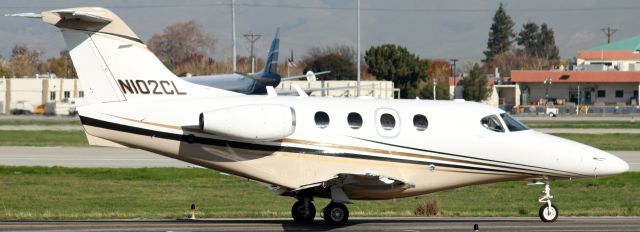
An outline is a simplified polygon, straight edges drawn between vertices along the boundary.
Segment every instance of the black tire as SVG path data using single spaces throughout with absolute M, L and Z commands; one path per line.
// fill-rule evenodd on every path
M 332 202 L 324 208 L 323 212 L 323 216 L 326 223 L 330 225 L 339 226 L 345 225 L 348 220 L 349 214 L 348 208 L 344 205 L 345 204 Z
M 294 203 L 291 210 L 292 217 L 296 223 L 307 224 L 311 223 L 315 217 L 316 213 L 316 211 L 315 207 L 312 202 L 309 201 L 308 205 L 309 209 L 308 210 L 309 214 L 306 214 L 304 203 L 304 201 L 300 200 Z
M 548 207 L 549 209 L 548 204 L 544 204 L 540 207 L 539 211 L 539 215 L 540 219 L 544 222 L 553 222 L 557 220 L 559 213 L 559 212 L 556 206 L 552 204 L 551 206 L 551 210 L 549 212 Z

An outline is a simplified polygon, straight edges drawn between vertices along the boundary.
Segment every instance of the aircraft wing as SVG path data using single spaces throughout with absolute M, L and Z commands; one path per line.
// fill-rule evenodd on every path
M 310 95 L 312 92 L 330 90 L 350 89 L 358 88 L 356 87 L 358 86 L 344 86 L 340 87 L 335 87 L 321 88 L 317 88 L 301 89 L 307 94 L 305 95 Z M 295 89 L 293 90 L 281 90 L 277 91 L 278 95 L 281 95 L 288 96 L 296 94 L 300 95 L 298 91 Z M 362 86 L 361 84 L 361 87 L 369 87 L 368 85 L 366 86 Z
M 316 75 L 321 75 L 330 73 L 332 71 L 325 71 L 314 73 L 312 71 L 308 71 L 307 73 L 303 75 L 293 76 L 282 78 L 281 77 L 281 81 L 291 80 L 295 80 L 305 78 L 309 81 L 315 81 L 316 79 Z
M 331 186 L 341 186 L 347 198 L 353 198 L 357 197 L 360 198 L 368 196 L 385 195 L 400 192 L 413 187 L 413 184 L 407 183 L 397 178 L 389 177 L 368 172 L 363 173 L 341 173 L 330 179 L 324 181 L 303 185 L 298 188 L 293 190 L 293 192 L 313 188 L 321 191 L 323 190 L 328 192 L 332 191 Z

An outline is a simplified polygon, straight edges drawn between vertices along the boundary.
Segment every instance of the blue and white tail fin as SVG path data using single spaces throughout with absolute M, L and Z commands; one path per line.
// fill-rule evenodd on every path
M 75 68 L 84 90 L 86 99 L 89 104 L 124 101 L 139 99 L 158 99 L 170 97 L 216 95 L 230 95 L 234 94 L 227 91 L 206 87 L 189 83 L 180 79 L 170 72 L 127 25 L 115 13 L 103 8 L 72 8 L 42 12 L 42 20 L 61 29 L 65 41 Z
M 259 72 L 256 75 L 260 77 L 267 78 L 275 80 L 280 81 L 280 76 L 277 72 L 278 59 L 279 49 L 279 29 L 277 27 L 275 36 L 271 44 L 265 64 L 264 68 Z

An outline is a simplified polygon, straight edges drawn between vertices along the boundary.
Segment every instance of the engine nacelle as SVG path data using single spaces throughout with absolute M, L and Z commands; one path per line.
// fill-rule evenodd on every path
M 294 133 L 296 124 L 296 118 L 294 109 L 288 106 L 280 105 L 257 105 L 246 105 L 236 106 L 213 110 L 201 113 L 199 120 L 199 127 L 203 132 L 242 140 L 259 141 L 271 141 L 284 138 Z

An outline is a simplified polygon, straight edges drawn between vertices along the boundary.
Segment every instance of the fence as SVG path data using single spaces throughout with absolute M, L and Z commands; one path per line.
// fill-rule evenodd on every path
M 636 105 L 627 105 L 623 106 L 621 105 L 599 106 L 590 105 L 568 106 L 557 105 L 555 106 L 527 105 L 519 105 L 521 106 L 514 107 L 509 111 L 518 116 L 531 116 L 548 115 L 554 116 L 558 115 L 565 116 L 634 116 L 640 116 L 640 106 Z M 506 108 L 500 107 L 506 110 Z

